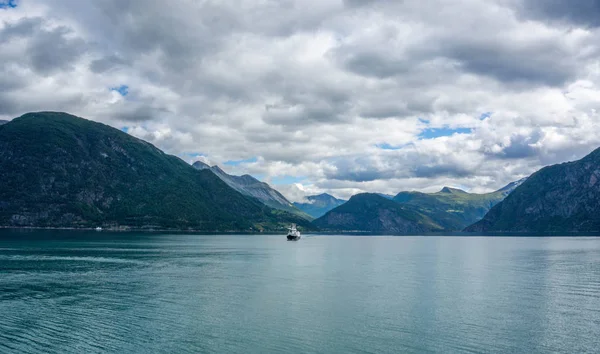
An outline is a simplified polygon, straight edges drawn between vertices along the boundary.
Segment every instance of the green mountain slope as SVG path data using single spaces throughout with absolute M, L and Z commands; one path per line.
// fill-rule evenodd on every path
M 206 230 L 227 230 L 274 229 L 291 222 L 310 228 L 306 221 L 296 216 L 269 208 L 254 199 L 246 197 L 234 190 L 209 171 L 198 171 L 180 159 L 164 153 L 152 145 L 111 127 L 63 113 L 41 112 L 25 114 L 0 127 L 0 225 L 10 226 L 63 227 L 96 227 L 172 228 Z
M 338 199 L 324 192 L 323 194 L 311 196 L 307 196 L 305 202 L 300 203 L 296 202 L 293 203 L 296 207 L 309 215 L 314 218 L 318 218 L 322 216 L 329 211 L 338 206 L 346 202 L 346 200 Z
M 413 234 L 441 230 L 441 226 L 437 224 L 427 216 L 379 195 L 370 193 L 363 193 L 351 197 L 349 201 L 335 208 L 313 222 L 318 227 L 324 229 L 343 231 L 364 231 L 376 233 L 403 234 Z
M 441 191 L 434 193 L 408 192 L 401 192 L 395 196 L 393 200 L 422 213 L 434 220 L 446 230 L 461 230 L 479 220 L 495 205 L 501 201 L 519 185 L 524 181 L 520 180 L 512 183 L 495 192 L 480 194 L 469 193 L 459 189 L 444 187 Z
M 597 149 L 582 159 L 577 161 L 545 167 L 532 175 L 503 201 L 491 209 L 482 220 L 465 229 L 470 232 L 600 232 L 600 149 Z
M 196 161 L 192 166 L 199 170 L 210 170 L 231 187 L 241 193 L 247 196 L 254 197 L 264 204 L 272 208 L 289 212 L 297 215 L 305 219 L 310 220 L 314 218 L 300 210 L 290 202 L 280 193 L 271 187 L 266 183 L 260 181 L 249 175 L 236 176 L 228 174 L 216 165 L 212 167 L 200 161 Z

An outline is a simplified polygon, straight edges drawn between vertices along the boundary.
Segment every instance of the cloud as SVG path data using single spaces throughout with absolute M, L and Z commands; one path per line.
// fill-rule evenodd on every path
M 520 9 L 524 15 L 535 19 L 552 22 L 565 22 L 572 25 L 577 25 L 587 27 L 596 27 L 600 26 L 600 3 L 596 0 L 579 0 L 575 2 L 567 2 L 559 0 L 546 0 L 542 1 L 534 0 L 525 0 L 520 3 Z
M 85 51 L 86 46 L 84 42 L 81 38 L 73 38 L 69 36 L 73 33 L 70 28 L 63 26 L 57 26 L 49 28 L 45 24 L 44 18 L 35 17 L 33 18 L 24 18 L 17 22 L 12 24 L 7 24 L 0 33 L 0 38 L 3 46 L 12 45 L 17 45 L 14 41 L 24 41 L 23 45 L 25 45 L 24 56 L 20 62 L 22 66 L 26 66 L 34 70 L 40 74 L 46 76 L 57 71 L 70 71 L 73 65 Z
M 343 0 L 344 4 L 349 7 L 358 7 L 370 5 L 374 4 L 382 0 Z
M 100 74 L 119 67 L 126 65 L 126 61 L 123 59 L 115 55 L 108 55 L 108 56 L 97 59 L 92 60 L 90 64 L 90 69 L 93 73 Z
M 506 144 L 494 146 L 493 156 L 494 155 L 501 158 L 516 159 L 520 159 L 537 155 L 538 143 L 543 136 L 541 129 L 535 129 L 535 130 L 526 134 L 512 134 L 509 138 Z
M 204 158 L 220 165 L 227 161 L 240 161 L 227 171 L 238 174 L 250 173 L 281 184 L 276 187 L 300 200 L 305 194 L 325 192 L 344 198 L 361 191 L 393 194 L 405 189 L 436 190 L 447 184 L 475 191 L 489 191 L 531 173 L 543 165 L 579 158 L 600 144 L 600 64 L 598 60 L 600 41 L 596 1 L 583 1 L 573 4 L 556 1 L 510 0 L 429 1 L 345 0 L 297 0 L 271 1 L 237 0 L 177 1 L 145 0 L 84 2 L 73 0 L 29 0 L 1 9 L 0 37 L 0 119 L 9 119 L 29 111 L 60 110 L 107 123 L 153 143 L 168 152 L 188 158 L 190 152 L 201 151 Z M 110 89 L 127 86 L 126 96 Z

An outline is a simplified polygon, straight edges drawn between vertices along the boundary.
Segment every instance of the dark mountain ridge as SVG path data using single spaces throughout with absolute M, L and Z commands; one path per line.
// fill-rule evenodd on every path
M 580 160 L 545 167 L 531 175 L 526 181 L 519 186 L 500 203 L 493 207 L 482 220 L 466 228 L 467 232 L 502 232 L 547 233 L 564 232 L 568 233 L 587 232 L 600 232 L 600 149 L 597 149 Z
M 198 171 L 177 157 L 166 154 L 152 145 L 106 125 L 59 112 L 39 112 L 26 114 L 0 126 L 0 226 L 61 227 L 93 227 L 179 229 L 211 231 L 276 229 L 290 222 L 295 222 L 302 226 L 311 227 L 306 221 L 288 213 L 271 209 L 255 199 L 246 197 L 230 187 L 210 171 Z
M 439 231 L 444 229 L 428 217 L 418 212 L 386 198 L 374 193 L 363 193 L 352 196 L 349 201 L 335 208 L 319 218 L 313 221 L 313 224 L 319 228 L 338 231 L 363 231 L 381 234 L 385 233 L 390 234 L 410 234 L 425 233 L 433 231 Z

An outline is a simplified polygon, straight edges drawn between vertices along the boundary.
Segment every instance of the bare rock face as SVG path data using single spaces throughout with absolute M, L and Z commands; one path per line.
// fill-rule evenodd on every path
M 532 175 L 521 185 L 514 190 L 506 199 L 491 209 L 481 221 L 469 226 L 465 230 L 471 232 L 596 232 L 600 230 L 600 149 L 597 149 L 582 159 L 577 161 L 545 167 Z

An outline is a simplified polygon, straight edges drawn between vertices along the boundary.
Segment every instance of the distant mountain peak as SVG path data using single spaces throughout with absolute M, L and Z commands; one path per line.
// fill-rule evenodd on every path
M 443 229 L 428 217 L 420 213 L 384 197 L 376 193 L 361 193 L 351 197 L 349 201 L 331 210 L 313 222 L 317 226 L 325 229 L 336 230 L 355 231 L 357 230 L 378 233 L 399 234 L 410 234 L 428 232 Z
M 337 198 L 327 193 L 322 193 L 317 195 L 306 196 L 302 202 L 293 202 L 294 206 L 313 217 L 317 218 L 323 215 L 332 209 L 346 202 L 346 201 Z
M 465 227 L 479 220 L 496 204 L 503 200 L 512 190 L 507 191 L 479 194 L 473 193 L 469 193 L 463 190 L 446 186 L 439 191 L 434 193 L 408 192 L 400 192 L 394 197 L 394 201 L 408 206 L 430 217 L 446 229 L 449 230 L 461 230 Z
M 439 193 L 448 193 L 448 194 L 452 193 L 456 194 L 457 193 L 467 193 L 467 192 L 461 189 L 455 188 L 453 188 L 445 186 L 445 187 L 442 188 Z
M 336 198 L 331 195 L 327 193 L 322 193 L 317 195 L 311 196 L 306 197 L 308 198 L 312 198 L 323 197 L 327 197 Z
M 335 197 L 327 193 L 323 193 L 316 195 L 307 196 L 304 198 L 308 201 L 319 201 L 338 200 Z
M 364 192 L 366 193 L 359 193 L 351 196 L 349 200 L 349 201 L 353 201 L 358 200 L 375 198 L 376 199 L 377 197 L 386 198 L 376 193 L 368 193 Z
M 503 192 L 507 194 L 511 192 L 516 188 L 522 184 L 526 181 L 528 177 L 526 177 L 519 179 L 519 180 L 508 183 L 507 185 L 496 191 L 499 192 Z
M 210 169 L 210 166 L 207 164 L 201 161 L 197 161 L 192 164 L 193 167 L 199 170 L 208 169 Z
M 257 199 L 262 203 L 272 208 L 289 212 L 308 220 L 313 219 L 308 215 L 300 210 L 291 203 L 280 193 L 271 187 L 266 183 L 259 180 L 248 174 L 240 176 L 231 175 L 222 170 L 219 166 L 215 165 L 211 167 L 199 161 L 192 166 L 200 170 L 207 169 L 217 176 L 228 185 L 240 193 Z

